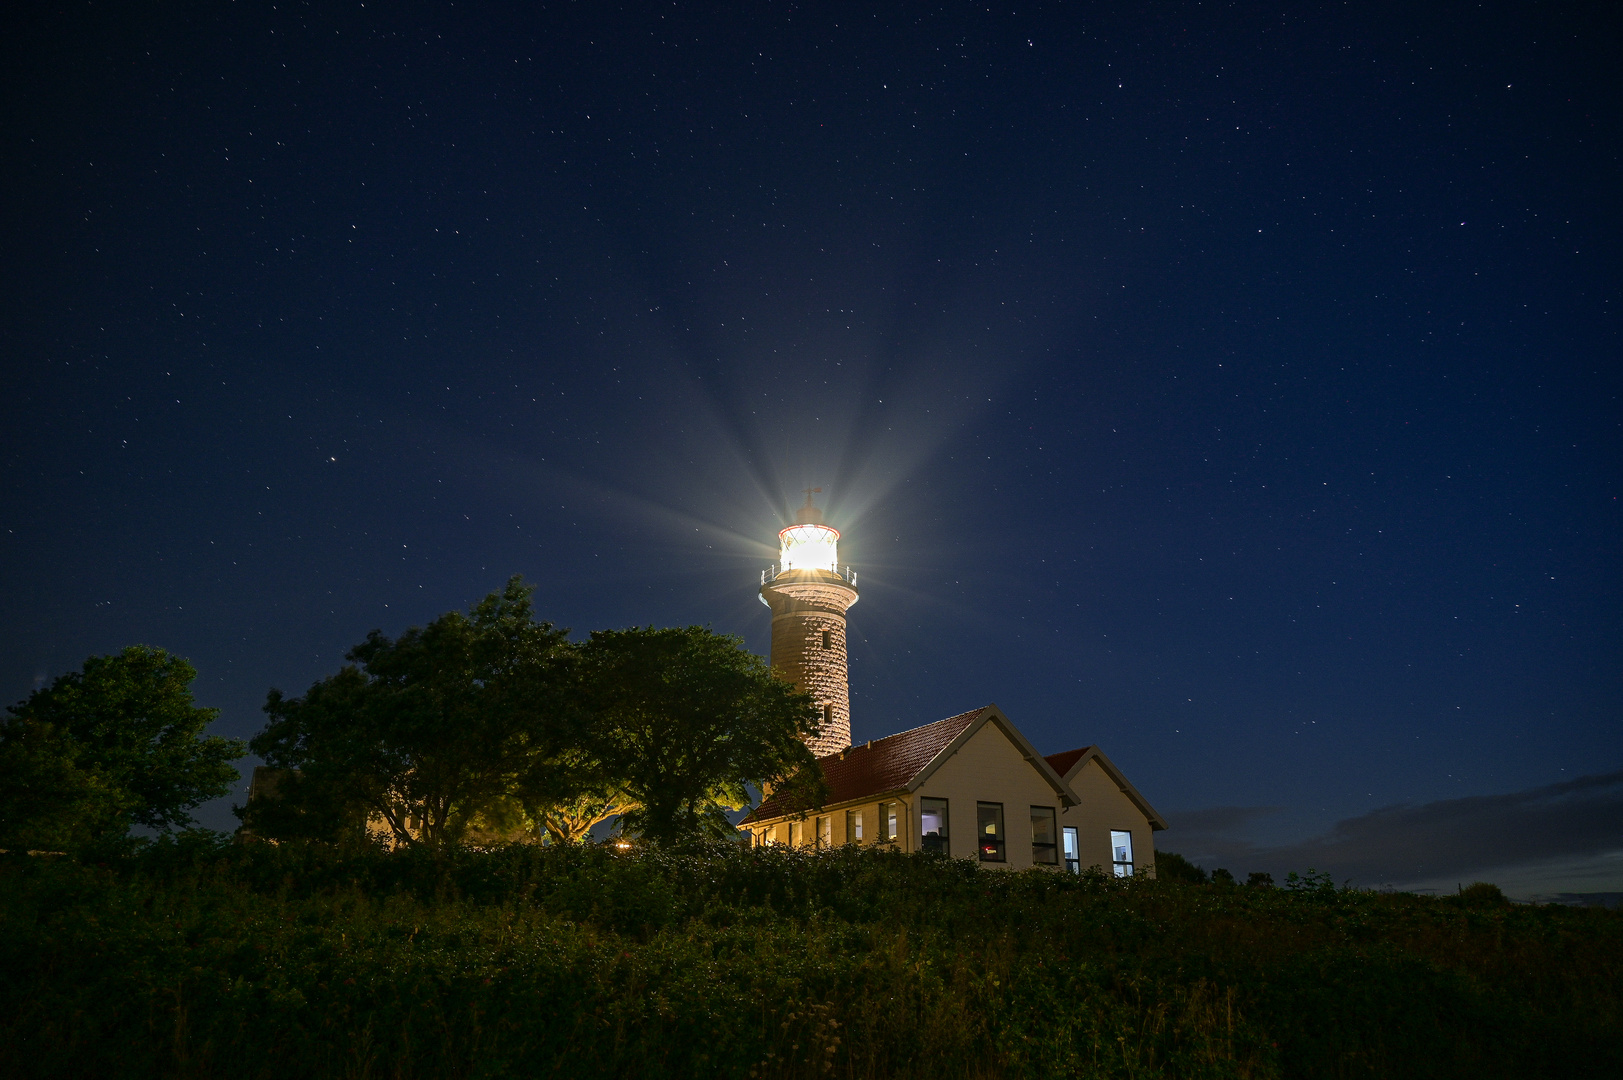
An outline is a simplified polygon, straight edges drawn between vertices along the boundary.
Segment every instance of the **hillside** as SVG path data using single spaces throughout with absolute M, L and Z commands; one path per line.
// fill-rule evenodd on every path
M 122 864 L 87 867 L 54 858 L 0 857 L 0 1036 L 11 1076 L 297 1076 L 980 1077 L 1560 1077 L 1617 1075 L 1623 1060 L 1623 913 L 1342 891 L 1321 880 L 1295 890 L 983 871 L 965 862 L 854 849 L 817 854 L 722 849 L 688 854 L 524 847 L 480 854 L 337 854 L 317 847 L 221 846 L 203 840 L 158 848 Z

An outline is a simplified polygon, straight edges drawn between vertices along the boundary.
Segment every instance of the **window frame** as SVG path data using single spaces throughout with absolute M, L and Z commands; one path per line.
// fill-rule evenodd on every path
M 949 800 L 942 798 L 920 796 L 920 849 L 950 856 L 951 852 L 950 833 Z M 928 811 L 925 804 L 939 804 L 941 826 L 937 834 L 924 833 L 924 824 Z M 933 835 L 936 843 L 930 843 Z
M 863 840 L 863 810 L 860 806 L 846 810 L 846 843 L 851 844 L 861 844 Z
M 814 839 L 814 846 L 820 850 L 832 849 L 832 829 L 833 815 L 820 815 L 815 818 Z
M 1110 835 L 1112 868 L 1115 877 L 1134 877 L 1133 839 L 1131 829 L 1110 829 Z M 1116 836 L 1125 836 L 1127 840 L 1126 850 L 1128 857 L 1125 861 L 1116 859 L 1117 850 L 1116 841 Z
M 1004 804 L 1000 802 L 977 801 L 976 843 L 979 861 L 991 863 L 1007 863 L 1007 825 Z M 988 843 L 982 811 L 987 809 L 995 810 L 997 830 L 994 840 Z
M 1057 808 L 1050 806 L 1030 805 L 1030 814 L 1032 825 L 1032 861 L 1035 866 L 1056 866 L 1060 865 L 1059 844 L 1059 826 Z M 1040 815 L 1046 815 L 1049 827 L 1049 834 L 1052 839 L 1046 843 L 1040 843 L 1037 839 L 1036 825 Z M 1040 849 L 1046 849 L 1047 858 L 1040 857 Z
M 1066 869 L 1073 874 L 1080 874 L 1080 845 L 1079 830 L 1077 826 L 1063 826 L 1061 831 L 1062 841 L 1062 860 Z M 1064 848 L 1065 841 L 1069 841 L 1070 853 L 1065 853 Z
M 885 800 L 877 803 L 877 835 L 876 842 L 885 843 L 898 843 L 901 838 L 901 826 L 903 817 L 900 810 L 900 803 L 895 800 Z

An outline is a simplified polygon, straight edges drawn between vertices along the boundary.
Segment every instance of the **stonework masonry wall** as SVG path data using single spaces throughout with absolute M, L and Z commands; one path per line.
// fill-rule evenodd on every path
M 795 575 L 797 580 L 776 580 L 761 590 L 772 610 L 770 663 L 780 674 L 828 710 L 829 715 L 819 736 L 808 743 L 816 756 L 834 753 L 851 745 L 845 610 L 857 599 L 856 591 L 832 574 L 823 575 L 813 571 Z M 822 644 L 826 632 L 829 644 Z
M 771 651 L 773 666 L 800 689 L 809 694 L 822 706 L 828 706 L 832 714 L 820 735 L 809 744 L 817 756 L 834 753 L 851 745 L 848 675 L 845 636 L 845 619 L 841 616 L 817 612 L 797 612 L 773 616 Z M 829 647 L 821 645 L 824 632 L 829 634 Z

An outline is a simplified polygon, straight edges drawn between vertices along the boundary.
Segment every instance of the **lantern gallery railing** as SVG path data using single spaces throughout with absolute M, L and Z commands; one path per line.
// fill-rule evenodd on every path
M 855 588 L 857 584 L 857 573 L 850 565 L 836 566 L 833 572 L 840 576 Z M 774 562 L 761 572 L 761 584 L 764 586 L 772 581 L 783 572 L 780 568 L 780 564 Z

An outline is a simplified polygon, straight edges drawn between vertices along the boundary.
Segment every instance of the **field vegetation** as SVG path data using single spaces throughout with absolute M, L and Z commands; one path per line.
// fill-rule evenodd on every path
M 1348 891 L 1312 875 L 1285 887 L 983 871 L 968 862 L 870 849 L 809 853 L 724 846 L 675 849 L 519 845 L 481 853 L 462 849 L 343 850 L 316 844 L 232 843 L 187 833 L 101 864 L 18 854 L 0 857 L 0 1050 L 8 1075 L 130 1077 L 921 1077 L 1599 1077 L 1623 1073 L 1623 912 L 1509 905 L 1489 887 L 1448 899 Z

